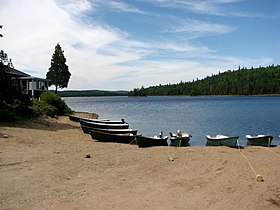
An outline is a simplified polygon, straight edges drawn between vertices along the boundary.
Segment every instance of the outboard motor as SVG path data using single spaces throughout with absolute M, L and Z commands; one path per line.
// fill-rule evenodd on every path
M 181 130 L 177 130 L 177 134 L 179 138 L 180 136 L 181 138 L 182 134 Z

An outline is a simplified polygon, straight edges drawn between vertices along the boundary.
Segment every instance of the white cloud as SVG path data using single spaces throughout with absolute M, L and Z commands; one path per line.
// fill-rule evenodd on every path
M 11 0 L 2 0 L 0 10 L 0 23 L 5 26 L 0 32 L 5 36 L 0 40 L 1 47 L 13 60 L 15 67 L 22 71 L 32 72 L 33 76 L 45 77 L 48 70 L 53 52 L 56 44 L 60 43 L 65 55 L 69 69 L 72 75 L 69 84 L 69 89 L 131 89 L 135 87 L 172 83 L 183 81 L 190 81 L 197 78 L 201 78 L 221 70 L 236 68 L 240 65 L 262 65 L 271 64 L 272 60 L 266 57 L 262 60 L 220 56 L 214 50 L 202 45 L 195 45 L 191 42 L 190 38 L 229 33 L 235 30 L 235 27 L 214 23 L 189 19 L 165 30 L 170 37 L 160 37 L 156 40 L 146 39 L 139 40 L 131 38 L 130 31 L 123 31 L 86 15 L 92 13 L 100 17 L 100 6 L 124 12 L 144 15 L 146 12 L 120 1 L 103 1 L 99 0 L 93 1 L 81 0 L 77 1 L 67 0 L 56 1 L 52 0 L 27 0 L 23 1 Z M 175 39 L 173 34 L 188 34 L 189 40 Z M 178 4 L 190 4 L 194 1 L 179 1 L 173 1 Z M 160 18 L 156 14 L 154 18 Z
M 241 3 L 247 0 L 172 0 L 174 1 L 166 0 L 140 0 L 151 3 L 152 2 L 159 6 L 164 7 L 170 7 L 182 10 L 185 10 L 190 11 L 197 14 L 201 14 L 217 16 L 231 16 L 235 17 L 254 18 L 271 18 L 270 16 L 262 14 L 263 13 L 254 13 L 246 11 L 242 11 L 238 10 L 233 6 L 237 4 L 237 3 Z
M 119 11 L 117 10 L 124 12 L 134 13 L 143 14 L 147 14 L 147 13 L 139 9 L 128 4 L 124 2 L 111 0 L 105 0 L 107 1 L 100 0 L 102 1 L 97 1 L 100 3 L 105 5 L 106 6 L 110 8 Z
M 91 10 L 96 6 L 95 4 L 87 0 L 82 0 L 76 1 L 66 0 L 63 2 L 58 2 L 58 3 L 62 8 L 66 10 L 70 13 L 74 14 L 79 15 L 83 12 Z
M 183 33 L 190 39 L 207 36 L 224 34 L 232 32 L 237 29 L 237 28 L 233 26 L 220 24 L 209 22 L 192 19 L 190 19 L 183 21 L 178 21 L 177 19 L 177 22 L 181 22 L 164 29 L 163 32 L 176 33 Z
M 1 46 L 13 60 L 16 67 L 22 69 L 36 71 L 36 69 L 39 76 L 44 76 L 49 68 L 51 58 L 56 44 L 60 43 L 65 53 L 66 58 L 72 74 L 79 74 L 81 68 L 89 69 L 93 62 L 96 50 L 122 39 L 123 34 L 116 30 L 96 25 L 91 27 L 79 23 L 72 17 L 76 16 L 78 11 L 82 11 L 91 7 L 85 6 L 70 13 L 58 6 L 55 1 L 47 0 L 40 1 L 34 0 L 27 1 L 10 1 L 2 2 L 6 9 L 1 9 L 1 21 L 4 26 L 3 32 L 4 36 L 1 41 Z M 10 11 L 17 15 L 12 17 Z M 66 5 L 68 9 L 74 6 Z M 95 61 L 97 64 L 99 61 Z

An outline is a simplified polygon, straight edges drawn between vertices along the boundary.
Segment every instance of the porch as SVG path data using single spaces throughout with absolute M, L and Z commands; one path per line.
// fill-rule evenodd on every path
M 17 77 L 15 83 L 16 83 L 15 85 L 25 94 L 27 94 L 33 97 L 39 97 L 39 95 L 43 92 L 49 91 L 48 90 L 48 88 L 50 80 L 46 79 L 39 78 L 35 77 Z

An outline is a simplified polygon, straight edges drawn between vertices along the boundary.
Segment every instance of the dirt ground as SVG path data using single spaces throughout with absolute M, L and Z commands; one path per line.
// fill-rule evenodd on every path
M 60 117 L 56 119 L 45 118 L 12 125 L 1 125 L 0 130 L 0 209 L 157 209 L 280 209 L 280 147 L 265 148 L 261 147 L 246 147 L 240 150 L 232 148 L 220 147 L 193 146 L 181 148 L 169 147 L 140 148 L 136 145 L 97 142 L 91 139 L 90 135 L 84 134 L 78 123 L 72 122 L 66 117 Z M 260 174 L 265 181 L 260 182 L 256 181 L 256 174 Z

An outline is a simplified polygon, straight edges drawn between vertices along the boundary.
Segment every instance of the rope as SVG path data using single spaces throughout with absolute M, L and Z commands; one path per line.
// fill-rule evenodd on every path
M 266 150 L 272 152 L 270 153 L 274 153 L 276 156 L 280 157 L 280 155 L 277 153 L 273 151 L 268 148 L 265 148 Z
M 237 139 L 237 143 L 239 150 L 240 154 L 245 158 L 248 163 L 248 165 L 249 165 L 251 169 L 254 173 L 256 177 L 256 179 L 258 182 L 263 181 L 264 181 L 262 176 L 259 174 L 257 174 L 255 170 L 251 164 L 249 160 L 242 152 L 240 146 L 239 142 Z
M 269 138 L 269 141 L 268 148 L 264 148 L 268 151 L 270 151 L 270 152 L 275 154 L 275 155 L 280 157 L 280 155 L 277 153 L 269 149 L 270 146 L 272 141 L 272 138 Z
M 137 144 L 136 137 L 128 144 L 133 144 L 135 140 L 136 144 Z

